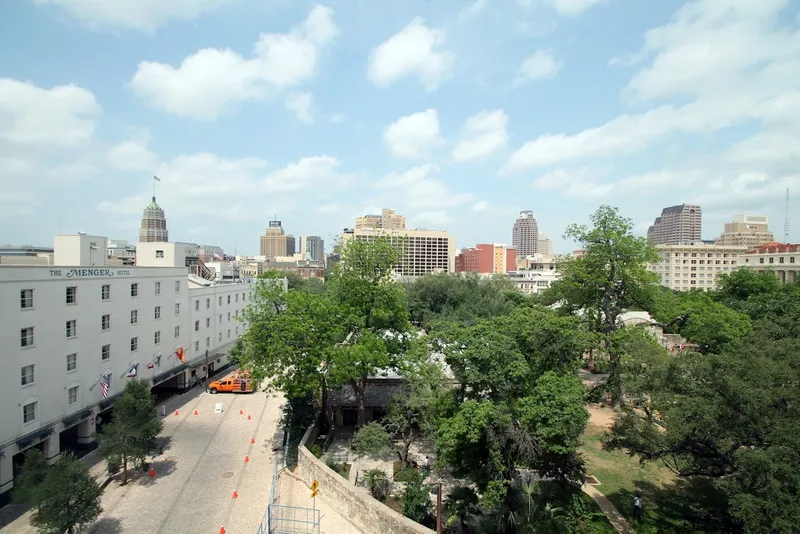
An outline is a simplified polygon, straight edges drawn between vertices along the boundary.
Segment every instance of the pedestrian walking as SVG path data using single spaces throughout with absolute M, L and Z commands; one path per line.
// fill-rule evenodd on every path
M 636 493 L 633 504 L 634 506 L 634 516 L 637 520 L 641 520 L 643 517 L 643 501 L 640 494 Z

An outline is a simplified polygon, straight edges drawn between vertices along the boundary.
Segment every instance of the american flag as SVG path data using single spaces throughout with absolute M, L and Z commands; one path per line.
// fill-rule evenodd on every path
M 101 377 L 101 388 L 102 397 L 104 398 L 108 398 L 109 394 L 109 385 L 107 377 L 105 375 Z

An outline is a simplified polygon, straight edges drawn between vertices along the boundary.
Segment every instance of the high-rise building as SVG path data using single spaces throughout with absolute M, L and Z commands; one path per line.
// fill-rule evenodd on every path
M 740 246 L 746 246 L 750 248 L 754 248 L 760 245 L 773 242 L 775 241 L 773 233 L 768 230 L 768 220 L 767 216 L 761 215 L 754 215 L 742 214 L 740 215 L 734 215 L 732 222 L 725 224 L 723 233 L 716 239 L 715 243 L 719 245 Z
M 552 241 L 545 235 L 539 232 L 537 242 L 537 254 L 552 255 Z
M 169 242 L 167 226 L 164 210 L 156 203 L 156 198 L 154 195 L 150 204 L 144 208 L 139 233 L 139 242 Z
M 661 258 L 659 262 L 647 266 L 649 270 L 659 275 L 662 285 L 675 290 L 686 291 L 696 289 L 707 291 L 716 289 L 718 277 L 722 274 L 727 274 L 743 265 L 739 257 L 747 251 L 747 247 L 710 244 L 702 242 L 685 244 L 656 245 Z
M 516 270 L 516 250 L 512 247 L 500 244 L 479 244 L 474 247 L 462 249 L 460 253 L 455 257 L 455 272 L 474 272 L 484 274 L 504 274 Z
M 275 220 L 271 220 L 264 236 L 260 237 L 260 255 L 265 256 L 268 260 L 279 256 L 283 257 L 287 256 L 288 249 L 287 246 L 287 237 L 284 230 L 281 225 L 281 221 Z M 294 248 L 294 239 L 292 236 L 292 248 Z
M 393 209 L 382 209 L 382 215 L 365 215 L 356 219 L 355 229 L 380 228 L 388 230 L 398 230 L 406 228 L 406 224 L 405 217 L 397 214 Z
M 293 235 L 289 234 L 286 237 L 286 256 L 294 256 L 297 251 L 298 253 L 297 247 L 297 243 L 296 239 Z
M 320 236 L 300 236 L 298 239 L 297 253 L 303 254 L 308 259 L 317 262 L 325 262 L 324 241 Z
M 536 254 L 538 250 L 538 245 L 539 235 L 537 222 L 533 212 L 529 210 L 521 211 L 513 226 L 512 239 L 512 246 L 517 250 L 517 256 L 522 257 Z
M 396 214 L 393 210 L 384 209 L 381 224 L 398 225 L 402 224 L 402 228 L 387 228 L 383 226 L 374 227 L 364 226 L 354 229 L 345 229 L 341 237 L 345 241 L 351 239 L 366 241 L 372 241 L 384 237 L 389 238 L 392 243 L 402 250 L 403 257 L 400 263 L 394 267 L 396 275 L 413 277 L 438 272 L 454 272 L 455 245 L 454 238 L 446 231 L 415 229 L 405 229 L 405 217 Z M 378 217 L 370 215 L 356 219 L 362 222 L 370 217 Z
M 663 209 L 660 216 L 656 218 L 653 225 L 648 228 L 647 237 L 653 244 L 687 244 L 701 241 L 702 212 L 700 205 L 682 204 Z

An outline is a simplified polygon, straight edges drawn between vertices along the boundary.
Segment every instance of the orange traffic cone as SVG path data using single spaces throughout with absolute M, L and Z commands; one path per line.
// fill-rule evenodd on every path
M 153 467 L 151 467 L 148 474 L 149 474 L 149 477 L 153 477 L 155 476 L 155 472 Z
M 253 444 L 255 444 L 255 441 L 254 437 L 251 437 L 250 443 Z
M 249 461 L 249 457 L 250 456 L 246 455 L 244 461 L 246 463 L 250 462 Z
M 176 408 L 175 415 L 178 416 L 179 414 L 179 413 L 177 409 Z
M 243 414 L 243 409 L 240 409 L 240 415 Z
M 198 415 L 198 411 L 196 410 L 195 409 L 193 415 L 197 416 Z
M 252 419 L 250 414 L 248 414 L 248 418 L 246 419 L 251 420 Z
M 226 534 L 226 532 L 224 527 L 222 524 L 220 525 L 219 534 Z
M 237 499 L 238 497 L 238 493 L 235 488 L 232 495 L 232 499 Z

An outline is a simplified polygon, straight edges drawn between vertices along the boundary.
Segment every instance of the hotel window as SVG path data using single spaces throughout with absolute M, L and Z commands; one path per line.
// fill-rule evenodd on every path
M 779 258 L 779 263 L 783 264 L 785 260 L 784 256 Z
M 77 353 L 72 353 L 74 354 L 69 354 L 66 356 L 66 360 L 67 372 L 69 372 L 73 371 L 77 369 Z
M 110 299 L 110 285 L 106 284 L 103 284 L 101 288 L 101 299 L 105 301 Z
M 199 331 L 200 324 L 199 320 L 197 321 L 195 321 L 195 331 Z
M 789 263 L 795 263 L 795 257 L 793 256 L 792 255 L 789 259 Z
M 770 257 L 769 259 L 769 263 L 772 264 L 774 263 L 774 257 Z
M 77 333 L 77 324 L 76 320 L 70 320 L 66 322 L 66 338 L 72 338 L 76 337 Z
M 239 302 L 239 297 L 238 292 L 235 296 L 235 302 L 239 303 L 237 302 Z
M 102 316 L 101 325 L 102 331 L 106 331 L 110 329 L 110 314 L 107 314 Z
M 238 325 L 235 329 L 235 333 L 237 337 L 239 334 L 239 328 Z
M 157 320 L 161 318 L 161 306 L 156 306 L 154 310 L 154 318 Z
M 210 347 L 210 337 L 206 337 L 206 346 L 207 348 Z
M 199 311 L 199 307 L 200 303 L 199 299 L 195 301 L 195 311 Z
M 165 258 L 164 257 L 164 251 L 162 250 L 156 250 L 156 258 L 161 259 Z
M 104 361 L 110 359 L 111 351 L 110 346 L 111 345 L 107 344 L 102 346 L 101 353 L 101 360 Z
M 29 309 L 33 307 L 33 289 L 24 289 L 20 291 L 21 305 L 21 309 Z
M 77 286 L 68 286 L 66 289 L 66 304 L 75 304 L 77 301 Z
M 138 295 L 138 283 L 133 283 L 131 284 L 130 293 L 131 297 L 137 297 Z
M 130 325 L 134 325 L 138 324 L 138 310 L 131 310 L 130 315 Z
M 222 334 L 221 331 L 218 335 L 218 342 L 222 343 Z
M 75 386 L 68 389 L 68 405 L 72 405 L 78 402 L 78 392 L 79 386 Z
M 209 328 L 210 326 L 210 318 L 206 318 L 206 327 Z
M 175 292 L 176 294 L 180 293 L 180 281 L 175 281 Z
M 177 338 L 180 336 L 180 326 L 175 326 L 174 329 L 174 337 Z
M 218 305 L 222 305 L 223 303 L 222 296 L 219 296 L 218 299 Z
M 155 295 L 160 295 L 161 293 L 161 282 L 157 281 L 155 283 Z
M 219 316 L 219 323 L 222 323 L 223 319 L 223 315 L 221 313 Z
M 227 297 L 227 304 L 231 304 L 231 298 L 229 294 Z
M 21 385 L 24 386 L 29 385 L 34 383 L 34 377 L 35 365 L 28 365 L 21 368 Z
M 242 300 L 245 301 L 247 300 L 246 294 L 244 291 L 242 294 Z
M 130 348 L 131 352 L 137 351 L 138 349 L 138 337 L 132 337 L 130 341 Z
M 231 335 L 231 331 L 229 328 L 227 331 L 227 338 L 230 339 Z
M 36 420 L 36 414 L 37 402 L 33 401 L 23 406 L 22 411 L 23 409 L 23 424 L 27 424 L 32 422 Z
M 227 321 L 230 322 L 231 318 L 231 314 L 229 311 L 227 314 Z
M 764 258 L 762 257 L 763 258 L 759 258 L 759 263 L 762 264 L 764 263 Z
M 161 335 L 160 331 L 156 331 L 154 334 L 154 344 L 158 345 L 161 341 Z
M 195 341 L 194 348 L 195 353 L 199 352 L 199 341 Z
M 206 298 L 206 309 L 210 309 L 210 298 Z
M 179 315 L 180 315 L 180 303 L 175 303 L 174 308 L 174 312 L 176 316 Z

